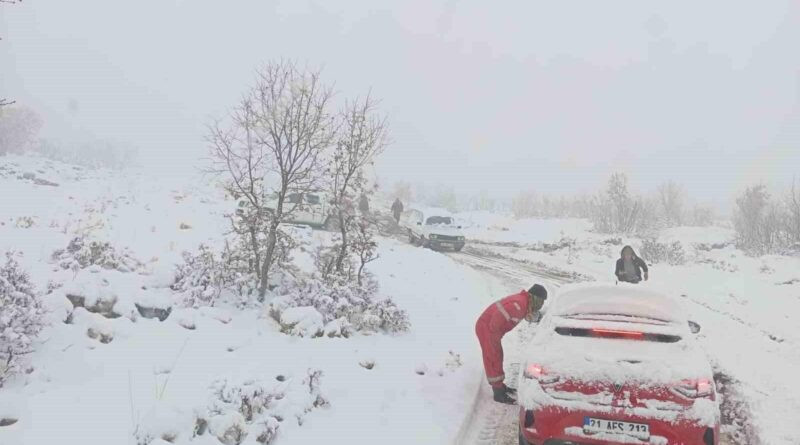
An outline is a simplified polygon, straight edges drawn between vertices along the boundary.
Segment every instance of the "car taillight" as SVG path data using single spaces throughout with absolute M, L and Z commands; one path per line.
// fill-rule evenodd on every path
M 525 378 L 537 380 L 541 384 L 551 384 L 557 382 L 560 378 L 557 376 L 548 374 L 541 365 L 535 364 L 529 364 L 526 368 L 523 374 Z
M 644 339 L 644 332 L 631 331 L 594 328 L 596 329 L 591 329 L 592 334 L 597 337 L 616 338 L 620 338 L 640 340 Z
M 713 383 L 707 379 L 690 379 L 682 381 L 680 384 L 673 386 L 673 390 L 684 397 L 695 399 L 696 398 L 712 398 L 714 391 Z

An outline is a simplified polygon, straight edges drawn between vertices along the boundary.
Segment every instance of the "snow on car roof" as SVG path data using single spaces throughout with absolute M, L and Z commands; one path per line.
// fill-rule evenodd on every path
M 675 299 L 655 291 L 649 289 L 643 285 L 584 285 L 568 287 L 561 291 L 554 300 L 552 306 L 549 310 L 552 314 L 564 317 L 580 315 L 619 315 L 677 323 L 685 323 L 687 319 L 685 312 Z

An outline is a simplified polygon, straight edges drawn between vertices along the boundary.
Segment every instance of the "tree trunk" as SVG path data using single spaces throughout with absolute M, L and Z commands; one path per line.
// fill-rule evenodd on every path
M 344 212 L 341 210 L 339 210 L 338 215 L 340 228 L 340 232 L 342 237 L 340 249 L 337 258 L 336 265 L 336 269 L 338 273 L 343 273 L 344 266 L 344 262 L 346 258 L 347 250 L 348 247 L 347 230 Z
M 261 273 L 259 291 L 259 295 L 258 299 L 262 303 L 265 299 L 266 292 L 268 288 L 269 276 L 269 272 L 274 259 L 274 253 L 277 241 L 278 222 L 273 222 L 270 226 L 270 230 L 267 241 L 267 247 L 261 269 Z
M 251 224 L 249 228 L 251 245 L 251 250 L 252 250 L 255 262 L 254 267 L 257 277 L 260 281 L 262 275 L 261 266 L 261 262 L 259 250 L 258 241 L 257 234 L 258 236 L 257 228 Z
M 358 274 L 357 278 L 359 286 L 363 285 L 362 284 L 362 274 L 366 263 L 362 257 L 358 272 Z

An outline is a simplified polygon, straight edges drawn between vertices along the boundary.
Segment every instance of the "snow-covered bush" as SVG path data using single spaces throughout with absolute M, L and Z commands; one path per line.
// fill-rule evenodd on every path
M 268 444 L 274 441 L 282 427 L 286 428 L 285 420 L 293 417 L 298 426 L 302 426 L 307 415 L 314 410 L 329 405 L 328 400 L 322 395 L 320 387 L 322 370 L 309 369 L 306 376 L 300 380 L 279 375 L 275 382 L 268 382 L 262 379 L 217 379 L 210 387 L 211 395 L 209 405 L 200 411 L 195 426 L 195 435 L 200 436 L 209 433 L 225 445 L 239 445 L 249 437 L 253 437 L 257 443 Z
M 323 330 L 326 335 L 335 336 L 337 329 L 342 336 L 348 336 L 351 331 L 378 332 L 402 332 L 409 329 L 410 325 L 407 313 L 401 309 L 389 298 L 377 299 L 378 287 L 373 277 L 368 277 L 361 285 L 343 280 L 330 280 L 326 281 L 316 278 L 300 280 L 283 289 L 281 294 L 270 303 L 270 313 L 276 321 L 281 322 L 284 312 L 290 308 L 311 307 L 321 314 L 324 325 Z
M 33 339 L 42 329 L 44 325 L 43 315 L 44 311 L 39 296 L 34 289 L 26 272 L 22 270 L 14 258 L 12 253 L 6 253 L 6 263 L 0 267 L 0 387 L 11 376 L 20 370 L 21 366 L 20 357 L 32 351 Z
M 665 262 L 671 265 L 681 265 L 686 263 L 685 253 L 682 244 L 678 241 L 669 244 L 665 243 L 661 243 L 654 239 L 643 239 L 640 251 L 641 257 L 650 263 L 656 264 Z
M 142 269 L 143 265 L 127 248 L 121 250 L 117 249 L 109 243 L 86 239 L 85 237 L 75 237 L 65 249 L 58 249 L 53 253 L 52 257 L 62 269 L 78 270 L 96 265 L 106 269 L 112 269 L 124 272 L 130 272 Z
M 25 229 L 30 228 L 36 225 L 35 219 L 33 217 L 27 216 L 21 216 L 16 219 L 15 226 L 18 228 L 23 228 Z
M 214 306 L 223 300 L 241 306 L 245 306 L 252 302 L 256 292 L 257 279 L 248 271 L 249 267 L 238 257 L 234 251 L 226 247 L 220 254 L 215 253 L 212 249 L 205 245 L 200 245 L 197 253 L 183 252 L 184 263 L 178 265 L 173 283 L 170 287 L 181 295 L 184 306 L 191 307 Z

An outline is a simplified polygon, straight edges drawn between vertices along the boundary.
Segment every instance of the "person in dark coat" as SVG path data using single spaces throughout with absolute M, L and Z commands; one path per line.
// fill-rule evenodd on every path
M 636 255 L 632 247 L 626 244 L 621 251 L 621 257 L 617 260 L 615 274 L 618 280 L 620 281 L 632 283 L 639 283 L 643 276 L 645 281 L 649 279 L 648 267 L 644 261 Z
M 399 198 L 396 198 L 396 199 L 392 205 L 391 209 L 395 220 L 399 225 L 400 217 L 404 209 L 403 205 Z

